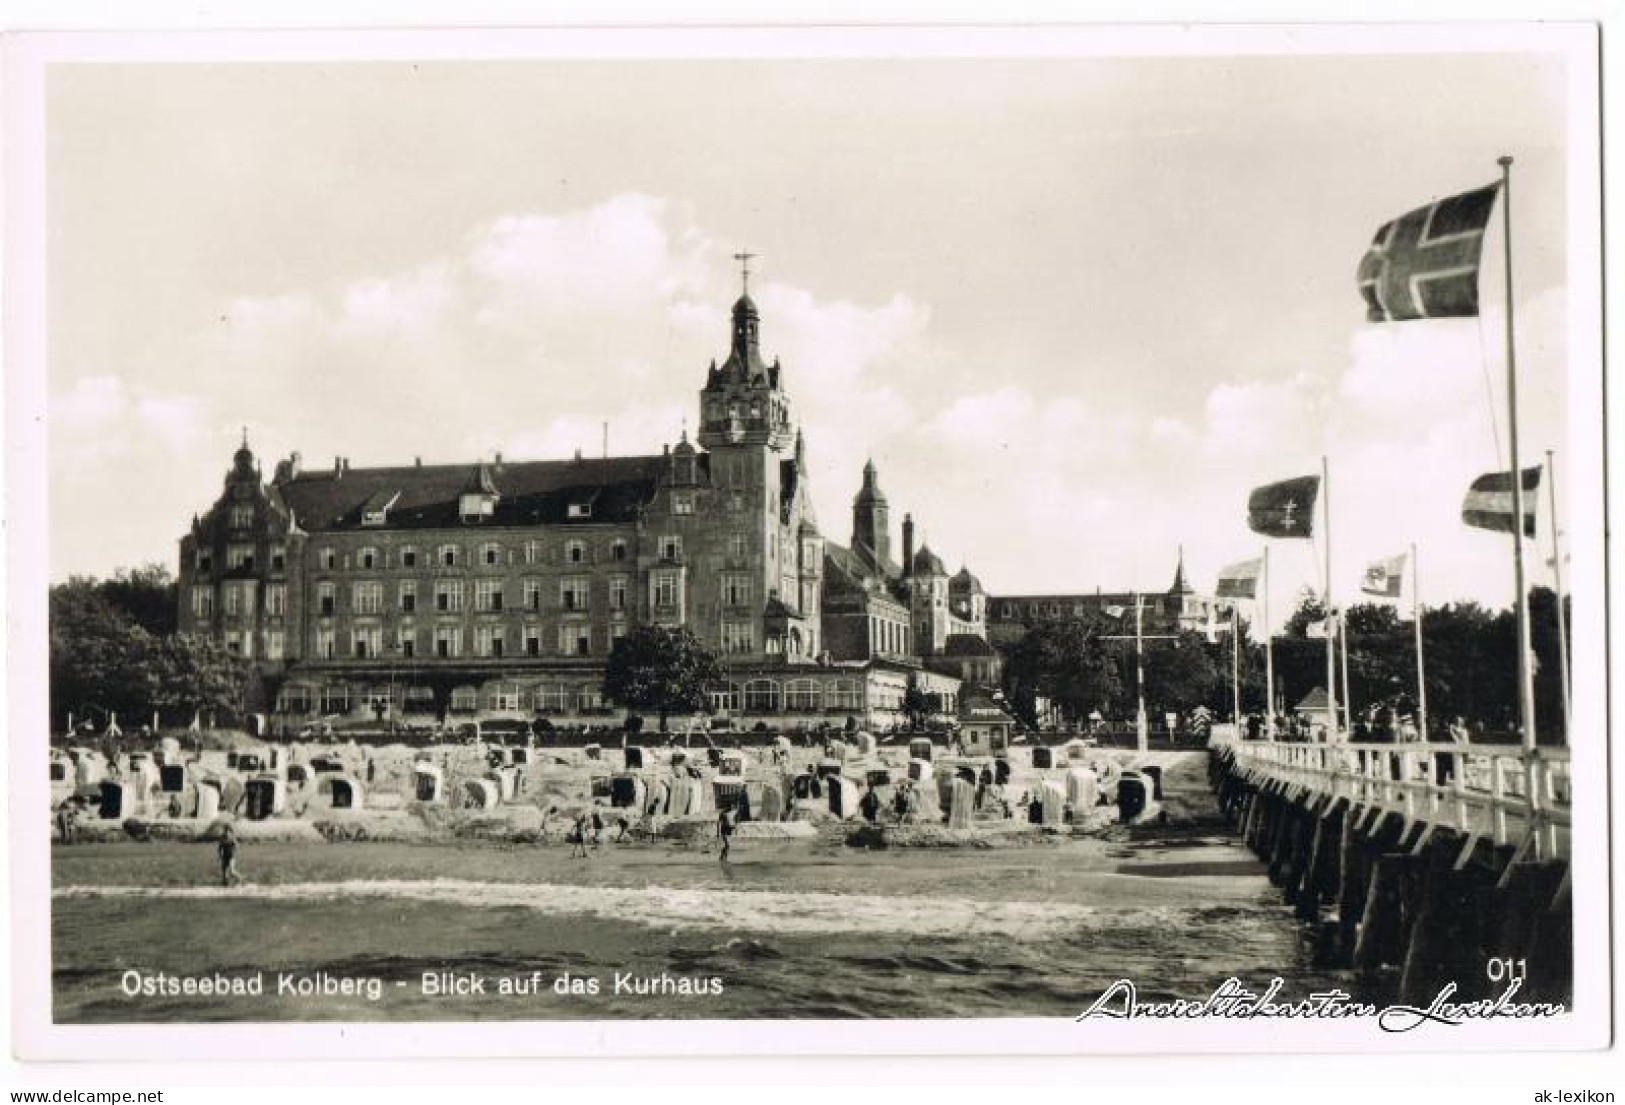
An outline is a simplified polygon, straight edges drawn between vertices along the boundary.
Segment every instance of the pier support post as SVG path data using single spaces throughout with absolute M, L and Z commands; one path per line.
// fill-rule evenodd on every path
M 1497 923 L 1489 954 L 1527 965 L 1527 974 L 1519 995 L 1519 1000 L 1572 1003 L 1572 908 L 1568 898 L 1554 903 L 1566 865 L 1551 861 L 1513 864 L 1504 886 L 1495 891 Z
M 1419 900 L 1400 979 L 1399 998 L 1404 1003 L 1426 1007 L 1447 984 L 1455 983 L 1460 1000 L 1471 1000 L 1487 995 L 1484 912 L 1480 908 L 1484 877 L 1471 867 L 1459 872 L 1454 869 L 1455 855 L 1460 846 L 1459 841 L 1440 841 L 1432 845 L 1421 859 L 1426 875 L 1417 891 Z

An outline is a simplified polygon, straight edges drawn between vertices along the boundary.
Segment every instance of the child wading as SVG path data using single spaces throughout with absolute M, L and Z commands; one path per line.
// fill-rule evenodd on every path
M 729 861 L 732 834 L 734 829 L 734 814 L 732 808 L 725 808 L 719 813 L 718 827 L 720 846 L 720 862 L 725 863 Z
M 233 828 L 227 824 L 223 830 L 218 846 L 218 853 L 220 865 L 222 886 L 228 887 L 242 881 L 236 866 L 237 841 Z

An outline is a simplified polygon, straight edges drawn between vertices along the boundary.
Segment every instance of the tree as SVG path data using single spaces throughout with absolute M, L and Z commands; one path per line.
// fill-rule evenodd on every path
M 1007 648 L 1004 681 L 1005 696 L 1020 720 L 1029 725 L 1037 725 L 1036 699 L 1041 695 L 1058 705 L 1072 721 L 1083 718 L 1092 710 L 1112 711 L 1122 700 L 1124 686 L 1117 656 L 1104 638 L 1118 627 L 1098 616 L 1038 623 L 1017 642 Z
M 659 714 L 660 730 L 665 733 L 670 713 L 704 710 L 709 706 L 709 693 L 723 678 L 716 658 L 689 629 L 647 625 L 636 628 L 615 643 L 606 666 L 602 696 L 620 706 L 655 711 Z
M 1187 711 L 1199 705 L 1213 705 L 1221 682 L 1220 670 L 1214 654 L 1215 650 L 1200 633 L 1186 629 L 1173 642 L 1159 641 L 1145 645 L 1144 662 L 1148 709 Z M 1227 659 L 1224 669 L 1223 684 L 1228 689 L 1230 666 Z M 1133 663 L 1133 644 L 1129 642 L 1129 662 Z
M 910 728 L 914 730 L 924 729 L 927 718 L 935 711 L 936 703 L 932 696 L 925 692 L 916 679 L 911 678 L 906 686 L 901 704 L 901 708 L 908 721 Z
M 53 717 L 64 722 L 69 713 L 98 713 L 96 724 L 105 724 L 107 714 L 122 714 L 128 722 L 151 707 L 156 686 L 154 658 L 158 642 L 109 601 L 96 580 L 77 576 L 51 589 L 49 596 L 50 707 Z
M 154 706 L 182 716 L 194 715 L 206 711 L 240 715 L 244 712 L 246 698 L 253 676 L 252 664 L 213 638 L 186 634 L 178 634 L 163 639 L 153 654 L 157 685 L 153 698 Z
M 133 569 L 119 569 L 112 578 L 99 584 L 100 593 L 112 606 L 126 614 L 135 624 L 156 637 L 168 636 L 176 631 L 178 624 L 178 584 L 167 566 L 156 562 Z

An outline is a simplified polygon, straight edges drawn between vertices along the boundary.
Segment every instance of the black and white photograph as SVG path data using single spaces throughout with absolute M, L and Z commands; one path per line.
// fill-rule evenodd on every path
M 589 31 L 34 40 L 11 161 L 13 252 L 38 278 L 9 301 L 8 420 L 13 936 L 24 1057 L 197 1039 L 227 1055 L 326 1046 L 343 1025 L 348 1055 L 722 1052 L 1396 1050 L 1604 1047 L 1611 1034 L 1598 28 L 1538 24 L 1447 27 Z

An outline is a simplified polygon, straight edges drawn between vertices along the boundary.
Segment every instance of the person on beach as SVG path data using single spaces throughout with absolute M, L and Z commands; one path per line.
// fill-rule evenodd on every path
M 731 846 L 731 839 L 734 827 L 734 816 L 732 807 L 726 807 L 719 813 L 718 828 L 720 847 L 719 861 L 724 864 L 729 862 Z
M 866 792 L 860 802 L 860 811 L 864 819 L 871 823 L 878 822 L 881 803 L 875 788 L 871 786 Z
M 229 887 L 242 881 L 236 865 L 237 841 L 233 827 L 227 824 L 223 829 L 217 849 L 220 866 L 222 887 Z
M 587 814 L 583 812 L 577 815 L 571 836 L 572 844 L 571 858 L 589 858 L 589 853 L 587 847 L 587 838 L 589 830 L 589 822 Z

